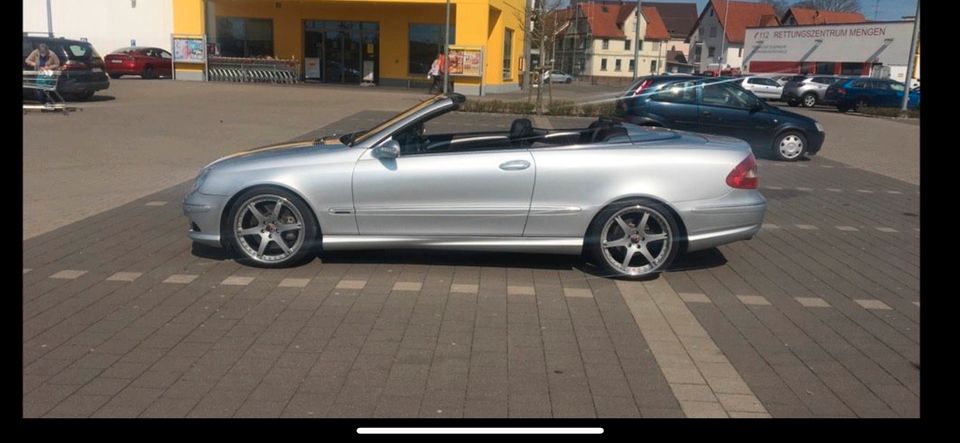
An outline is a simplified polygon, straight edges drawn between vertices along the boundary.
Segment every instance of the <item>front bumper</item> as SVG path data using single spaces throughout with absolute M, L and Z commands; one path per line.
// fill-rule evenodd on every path
M 210 246 L 222 247 L 220 227 L 223 210 L 228 198 L 227 196 L 211 195 L 204 194 L 194 191 L 189 194 L 183 199 L 182 212 L 190 221 L 190 227 L 189 236 L 193 241 Z
M 760 230 L 766 210 L 766 200 L 759 191 L 749 190 L 734 190 L 725 196 L 715 200 L 690 202 L 677 206 L 687 229 L 687 239 L 686 251 L 690 252 L 710 248 L 737 241 L 750 239 Z

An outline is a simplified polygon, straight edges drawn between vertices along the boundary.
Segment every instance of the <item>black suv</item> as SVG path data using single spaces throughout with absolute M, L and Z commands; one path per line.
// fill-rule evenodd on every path
M 60 62 L 60 78 L 56 90 L 66 99 L 87 99 L 93 96 L 97 91 L 109 88 L 109 80 L 107 75 L 104 71 L 104 61 L 89 42 L 42 36 L 33 36 L 23 35 L 22 70 L 34 70 L 25 61 L 29 54 L 42 43 L 46 44 L 49 50 L 56 54 Z M 29 97 L 29 90 L 24 89 L 24 97 Z
M 787 111 L 766 103 L 738 85 L 738 78 L 707 78 L 694 76 L 660 75 L 638 79 L 617 101 L 616 115 L 627 122 L 647 126 L 659 126 L 675 129 L 734 137 L 746 141 L 757 154 L 772 154 L 780 160 L 794 161 L 805 155 L 815 155 L 820 149 L 825 137 L 822 126 L 814 119 Z

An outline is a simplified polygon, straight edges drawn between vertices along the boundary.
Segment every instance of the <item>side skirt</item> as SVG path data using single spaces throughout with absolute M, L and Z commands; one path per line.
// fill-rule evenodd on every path
M 323 235 L 322 240 L 323 249 L 332 251 L 375 249 L 429 249 L 477 251 L 523 252 L 580 255 L 583 245 L 583 238 L 551 237 L 467 237 L 445 236 L 384 236 L 362 235 Z

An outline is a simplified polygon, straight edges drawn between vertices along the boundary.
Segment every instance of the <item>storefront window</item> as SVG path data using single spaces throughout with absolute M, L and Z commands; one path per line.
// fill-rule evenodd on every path
M 833 74 L 834 70 L 834 63 L 818 62 L 816 64 L 815 73 L 823 75 L 829 75 Z
M 442 42 L 445 25 L 433 24 L 411 24 L 409 28 L 409 51 L 408 72 L 411 74 L 424 74 L 428 73 L 433 61 L 439 53 L 443 52 L 443 46 Z M 455 27 L 451 24 L 449 43 L 454 45 Z
M 512 78 L 512 70 L 511 66 L 512 54 L 513 30 L 505 27 L 504 41 L 503 64 L 503 79 L 508 80 Z
M 863 73 L 864 63 L 841 63 L 841 75 L 860 75 Z
M 220 47 L 220 54 L 227 57 L 254 57 L 273 56 L 274 52 L 273 31 L 273 24 L 271 19 L 257 19 L 222 17 L 217 17 L 217 40 Z

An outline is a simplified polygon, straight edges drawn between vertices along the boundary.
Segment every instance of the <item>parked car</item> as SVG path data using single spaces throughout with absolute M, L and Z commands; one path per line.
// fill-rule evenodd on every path
M 744 77 L 739 83 L 742 88 L 751 92 L 759 98 L 769 100 L 777 100 L 781 99 L 783 88 L 777 81 L 770 78 L 758 76 Z
M 651 76 L 640 79 L 627 90 L 618 102 L 616 114 L 629 123 L 736 137 L 746 141 L 755 152 L 764 154 L 771 153 L 775 158 L 786 161 L 796 161 L 804 155 L 813 155 L 819 152 L 825 137 L 822 125 L 814 119 L 767 104 L 732 81 L 719 78 L 664 76 Z
M 104 70 L 104 61 L 90 43 L 82 41 L 42 36 L 23 35 L 23 70 L 33 70 L 25 63 L 26 58 L 42 43 L 46 44 L 49 50 L 54 52 L 60 60 L 60 74 L 57 86 L 57 92 L 64 98 L 68 100 L 87 99 L 91 97 L 98 91 L 109 88 L 109 80 Z M 24 90 L 24 98 L 29 97 L 30 91 Z
M 105 57 L 105 69 L 111 78 L 117 79 L 124 75 L 138 75 L 145 79 L 152 79 L 162 77 L 172 77 L 172 70 L 173 66 L 171 53 L 161 48 L 143 47 L 129 47 L 116 50 Z
M 842 78 L 837 76 L 819 75 L 812 75 L 814 76 L 792 77 L 786 84 L 783 89 L 783 94 L 782 98 L 792 107 L 800 106 L 805 107 L 812 107 L 818 104 L 825 103 L 825 94 L 828 87 Z
M 424 129 L 429 121 L 461 107 L 465 96 L 453 93 L 432 97 L 369 130 L 259 149 L 221 158 L 202 169 L 182 207 L 191 224 L 190 238 L 199 243 L 233 248 L 242 262 L 265 267 L 288 266 L 308 259 L 318 246 L 324 251 L 399 248 L 586 254 L 609 276 L 643 277 L 667 268 L 678 254 L 751 238 L 760 229 L 767 203 L 758 190 L 757 164 L 747 144 L 736 139 L 649 128 L 602 118 L 583 129 L 536 129 L 527 118 L 519 118 L 502 131 L 431 134 Z
M 560 71 L 552 70 L 554 71 L 549 71 L 544 74 L 544 82 L 555 83 L 565 83 L 569 84 L 573 81 L 573 77 Z
M 846 112 L 850 110 L 856 110 L 864 106 L 877 107 L 900 107 L 904 96 L 904 84 L 893 80 L 869 78 L 852 78 L 835 84 L 827 90 L 827 98 L 836 104 L 837 108 L 840 112 Z M 918 87 L 910 91 L 908 98 L 908 108 L 918 108 L 920 104 L 920 92 Z

